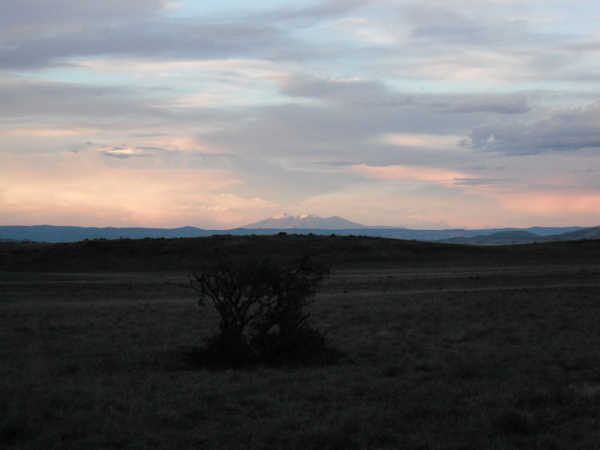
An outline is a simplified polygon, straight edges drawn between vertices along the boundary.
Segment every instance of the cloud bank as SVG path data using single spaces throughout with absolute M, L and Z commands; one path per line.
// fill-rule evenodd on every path
M 342 216 L 366 224 L 424 227 L 456 226 L 599 225 L 597 200 L 600 196 L 600 96 L 598 92 L 600 37 L 594 17 L 600 17 L 600 7 L 592 2 L 553 1 L 465 0 L 418 2 L 410 0 L 304 0 L 293 4 L 226 2 L 200 4 L 162 0 L 107 1 L 37 0 L 5 0 L 0 7 L 0 217 L 2 223 L 234 227 L 283 212 Z

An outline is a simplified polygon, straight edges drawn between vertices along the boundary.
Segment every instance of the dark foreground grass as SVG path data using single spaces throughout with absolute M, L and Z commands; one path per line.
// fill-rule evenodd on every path
M 204 370 L 188 365 L 183 356 L 213 331 L 218 317 L 198 309 L 193 294 L 184 288 L 185 277 L 173 274 L 133 275 L 2 275 L 0 313 L 0 405 L 0 448 L 37 449 L 148 448 L 277 449 L 596 449 L 600 447 L 600 284 L 595 267 L 577 268 L 554 266 L 532 271 L 479 269 L 368 270 L 338 271 L 325 283 L 312 311 L 317 326 L 327 331 L 332 344 L 346 355 L 333 365 L 290 368 L 257 367 L 243 370 Z

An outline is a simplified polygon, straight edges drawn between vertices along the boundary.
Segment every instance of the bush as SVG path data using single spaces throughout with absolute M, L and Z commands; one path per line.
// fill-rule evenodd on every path
M 218 333 L 208 339 L 205 346 L 196 356 L 203 364 L 242 365 L 259 363 L 278 364 L 315 363 L 330 360 L 334 353 L 328 348 L 324 335 L 309 324 L 309 315 L 305 308 L 313 301 L 319 285 L 328 272 L 326 268 L 318 265 L 307 257 L 293 264 L 279 264 L 269 259 L 237 261 L 225 259 L 192 275 L 192 285 L 199 295 L 199 304 L 204 308 L 207 304 L 216 310 L 220 318 Z

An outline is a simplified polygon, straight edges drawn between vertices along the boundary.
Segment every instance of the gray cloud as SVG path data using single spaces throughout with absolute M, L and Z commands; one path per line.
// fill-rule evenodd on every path
M 428 165 L 436 167 L 460 166 L 472 161 L 473 155 L 469 152 L 449 148 L 431 149 L 425 152 L 420 148 L 400 148 L 380 143 L 377 138 L 386 133 L 452 133 L 463 128 L 467 134 L 472 120 L 465 114 L 434 113 L 419 106 L 401 107 L 349 107 L 345 105 L 301 105 L 289 104 L 267 107 L 247 112 L 254 119 L 222 131 L 203 135 L 202 139 L 210 146 L 230 149 L 257 161 L 286 159 L 291 166 L 301 167 L 317 172 L 322 170 L 314 163 L 321 160 L 326 170 L 328 161 L 342 161 L 346 164 L 386 165 L 391 164 Z
M 0 23 L 7 24 L 45 23 L 64 20 L 65 16 L 72 19 L 88 18 L 95 21 L 127 16 L 131 14 L 137 14 L 154 13 L 164 8 L 168 2 L 167 0 L 129 0 L 125 2 L 117 0 L 104 0 L 100 2 L 92 0 L 79 0 L 75 3 L 71 0 L 4 0 L 0 6 Z
M 27 39 L 5 48 L 0 47 L 0 68 L 34 68 L 48 65 L 67 64 L 67 59 L 72 57 L 109 55 L 119 55 L 173 58 L 210 58 L 247 57 L 253 54 L 265 57 L 276 55 L 279 48 L 283 47 L 284 33 L 272 26 L 253 24 L 229 24 L 195 23 L 173 20 L 148 21 L 137 21 L 131 24 L 90 28 L 78 32 L 66 33 L 51 37 Z
M 333 101 L 350 104 L 393 105 L 403 104 L 407 102 L 407 97 L 392 91 L 386 87 L 383 83 L 375 81 L 338 80 L 301 76 L 296 76 L 288 79 L 282 86 L 281 92 L 289 96 L 310 98 Z
M 318 46 L 291 36 L 295 23 L 306 26 L 337 17 L 343 17 L 357 9 L 385 4 L 378 0 L 329 0 L 310 7 L 284 7 L 271 12 L 228 18 L 169 19 L 158 15 L 165 8 L 166 0 L 135 0 L 117 8 L 115 0 L 94 3 L 86 1 L 72 5 L 70 0 L 26 0 L 23 4 L 16 0 L 8 0 L 7 13 L 2 20 L 25 28 L 31 22 L 36 32 L 24 33 L 0 46 L 0 69 L 33 69 L 50 65 L 69 65 L 71 58 L 110 55 L 166 59 L 241 58 L 258 58 L 281 61 L 323 61 L 337 58 L 364 59 L 367 65 L 386 68 L 389 76 L 404 78 L 433 79 L 446 76 L 448 69 L 470 67 L 494 71 L 499 78 L 548 79 L 581 79 L 589 74 L 571 68 L 581 52 L 566 36 L 541 34 L 525 21 L 508 20 L 503 14 L 493 18 L 474 3 L 459 2 L 461 10 L 452 3 L 429 5 L 402 2 L 398 5 L 386 4 L 388 14 L 379 25 L 386 25 L 412 30 L 409 41 L 385 48 L 338 43 L 333 47 Z M 41 23 L 53 24 L 57 21 L 67 23 L 52 33 L 40 33 Z M 498 58 L 482 59 L 480 54 L 470 54 L 464 50 L 476 48 Z M 393 62 L 399 54 L 403 55 L 396 69 Z M 510 68 L 501 65 L 507 59 L 512 62 Z M 517 111 L 508 107 L 507 112 Z
M 300 76 L 296 76 L 287 80 L 282 86 L 281 92 L 289 96 L 311 98 L 348 104 L 382 106 L 421 106 L 436 111 L 452 113 L 481 113 L 518 114 L 530 112 L 526 94 L 408 94 L 389 89 L 384 83 L 376 81 L 337 80 Z
M 169 98 L 156 97 L 157 92 L 165 94 L 161 90 L 126 87 L 102 86 L 94 86 L 71 83 L 36 81 L 17 78 L 0 78 L 0 122 L 19 122 L 22 127 L 34 122 L 35 127 L 46 126 L 84 127 L 97 129 L 126 130 L 138 128 L 153 130 L 155 133 L 138 133 L 138 137 L 146 137 L 157 136 L 156 131 L 172 125 L 194 124 L 200 121 L 206 125 L 223 126 L 240 117 L 240 112 L 214 108 L 172 108 L 169 103 Z
M 312 6 L 300 8 L 290 7 L 280 8 L 276 10 L 256 17 L 256 19 L 262 20 L 293 21 L 305 26 L 314 24 L 316 22 L 325 19 L 342 16 L 356 9 L 374 2 L 377 0 L 324 0 Z
M 374 26 L 396 36 L 397 41 L 395 45 L 351 47 L 341 50 L 346 58 L 360 58 L 365 61 L 365 65 L 374 67 L 373 76 L 377 78 L 383 71 L 388 78 L 419 80 L 448 80 L 475 77 L 479 73 L 481 77 L 508 81 L 529 80 L 537 82 L 543 80 L 577 80 L 588 75 L 589 67 L 584 71 L 578 64 L 584 52 L 594 51 L 594 44 L 587 41 L 580 43 L 581 38 L 574 29 L 570 34 L 563 32 L 540 31 L 540 27 L 524 18 L 514 19 L 510 16 L 519 14 L 508 9 L 506 5 L 488 4 L 486 8 L 474 2 L 401 2 L 394 7 L 386 7 L 386 18 L 380 17 Z
M 488 95 L 475 95 L 453 96 L 451 100 L 441 107 L 449 112 L 468 113 L 472 113 L 485 112 L 501 114 L 522 114 L 530 111 L 526 95 L 495 95 L 492 94 Z
M 411 9 L 408 16 L 414 24 L 412 31 L 412 36 L 421 40 L 429 40 L 446 44 L 455 44 L 472 46 L 497 45 L 517 42 L 528 34 L 524 23 L 502 22 L 493 24 L 476 21 L 454 11 L 419 7 Z
M 596 53 L 600 52 L 600 41 L 593 40 L 591 41 L 587 41 L 579 42 L 567 45 L 566 48 L 570 50 L 574 50 L 586 53 L 588 52 L 592 53 Z
M 475 178 L 454 178 L 454 184 L 460 186 L 483 186 L 503 184 L 507 184 L 513 181 L 509 179 L 497 178 L 481 178 L 477 177 Z
M 125 2 L 114 0 L 97 1 L 93 0 L 79 0 L 75 2 L 71 0 L 3 0 L 0 4 L 0 40 L 11 41 L 43 35 L 48 36 L 80 30 L 95 24 L 109 24 L 125 23 L 151 17 L 163 11 L 167 4 L 168 0 L 129 0 Z
M 309 172 L 320 173 L 314 162 L 342 161 L 348 164 L 419 164 L 439 166 L 441 156 L 445 166 L 458 167 L 474 162 L 472 153 L 443 148 L 424 152 L 418 148 L 396 148 L 376 141 L 376 137 L 390 133 L 454 134 L 470 136 L 473 146 L 482 150 L 483 137 L 491 125 L 482 126 L 471 132 L 474 123 L 503 123 L 508 137 L 518 127 L 491 119 L 505 116 L 510 108 L 516 113 L 525 108 L 527 95 L 426 95 L 404 94 L 388 89 L 383 83 L 351 81 L 342 82 L 312 78 L 295 78 L 282 87 L 284 93 L 320 99 L 320 103 L 290 104 L 242 108 L 232 111 L 225 109 L 188 108 L 172 110 L 169 106 L 147 96 L 147 91 L 107 87 L 93 87 L 63 83 L 37 82 L 14 79 L 0 82 L 0 95 L 4 100 L 0 106 L 0 120 L 14 120 L 17 116 L 27 121 L 41 119 L 48 124 L 102 128 L 145 129 L 187 126 L 198 123 L 218 125 L 218 129 L 198 136 L 199 142 L 209 147 L 220 148 L 262 163 L 268 160 L 275 161 L 274 173 L 281 169 L 276 161 L 287 158 L 289 167 L 303 167 Z M 124 152 L 107 152 L 104 156 L 122 159 L 136 159 L 140 155 Z M 219 158 L 210 154 L 202 160 L 203 166 Z M 160 151 L 152 148 L 135 148 L 143 153 Z M 495 129 L 503 126 L 493 125 L 497 140 L 503 136 Z M 230 157 L 224 157 L 219 164 L 226 160 L 232 165 Z M 171 154 L 169 164 L 176 164 Z M 251 171 L 247 163 L 244 170 Z
M 475 124 L 497 123 L 499 119 L 521 116 L 530 117 L 528 94 L 487 95 L 457 94 L 408 94 L 392 90 L 380 82 L 326 79 L 297 76 L 287 80 L 280 88 L 287 96 L 313 99 L 318 102 L 292 103 L 245 109 L 243 115 L 253 119 L 236 123 L 223 130 L 205 134 L 201 138 L 209 145 L 263 158 L 289 158 L 299 167 L 327 168 L 356 164 L 383 165 L 399 164 L 453 167 L 459 169 L 484 157 L 467 149 L 440 144 L 439 148 L 399 147 L 386 143 L 381 137 L 388 134 L 420 134 L 469 136 Z
M 512 45 L 523 47 L 525 43 L 563 43 L 567 36 L 557 33 L 551 34 L 541 33 L 525 19 L 512 19 L 505 9 L 497 14 L 490 14 L 490 5 L 486 8 L 479 8 L 472 5 L 457 5 L 447 1 L 433 4 L 426 2 L 414 3 L 399 8 L 400 15 L 411 24 L 411 35 L 418 40 L 439 43 L 445 46 L 454 45 L 473 47 L 484 47 L 488 48 Z
M 311 164 L 317 167 L 335 168 L 340 167 L 346 167 L 351 166 L 357 164 L 357 162 L 355 161 L 351 161 L 331 160 L 328 160 L 324 161 L 315 161 L 311 162 Z
M 152 156 L 152 154 L 148 152 L 135 150 L 123 149 L 111 149 L 102 151 L 103 155 L 108 157 L 120 159 L 138 158 L 142 157 L 144 158 Z
M 10 79 L 0 79 L 0 96 L 3 100 L 0 104 L 0 117 L 20 117 L 43 116 L 47 118 L 60 117 L 67 115 L 106 116 L 134 114 L 151 111 L 155 112 L 148 99 L 144 100 L 139 90 L 127 88 L 90 86 L 69 83 L 34 81 L 16 78 Z M 130 100 L 137 97 L 137 101 Z
M 517 155 L 535 154 L 552 151 L 575 151 L 590 148 L 600 148 L 600 101 L 586 107 L 574 109 L 555 114 L 550 118 L 526 124 L 516 123 L 492 125 L 476 128 L 472 131 L 471 140 L 474 147 L 481 150 Z

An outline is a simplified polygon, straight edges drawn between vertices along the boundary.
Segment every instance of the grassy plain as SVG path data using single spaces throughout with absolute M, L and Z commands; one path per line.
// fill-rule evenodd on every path
M 5 414 L 0 417 L 0 447 L 20 449 L 134 449 L 157 448 L 258 449 L 596 449 L 600 447 L 600 272 L 598 242 L 487 249 L 454 246 L 438 247 L 394 241 L 374 252 L 383 240 L 345 240 L 334 251 L 342 252 L 311 308 L 315 325 L 327 331 L 331 344 L 346 354 L 337 364 L 323 367 L 250 369 L 210 371 L 188 365 L 183 354 L 203 341 L 217 325 L 216 314 L 198 307 L 182 266 L 160 263 L 159 271 L 125 271 L 127 264 L 114 271 L 90 271 L 99 258 L 80 257 L 79 271 L 64 259 L 64 254 L 81 255 L 71 247 L 11 247 L 0 275 L 0 400 Z M 48 266 L 35 266 L 36 272 L 24 272 L 41 253 Z M 57 252 L 59 259 L 43 255 L 43 251 Z M 380 255 L 395 245 L 398 252 Z M 68 264 L 61 273 L 51 270 Z

